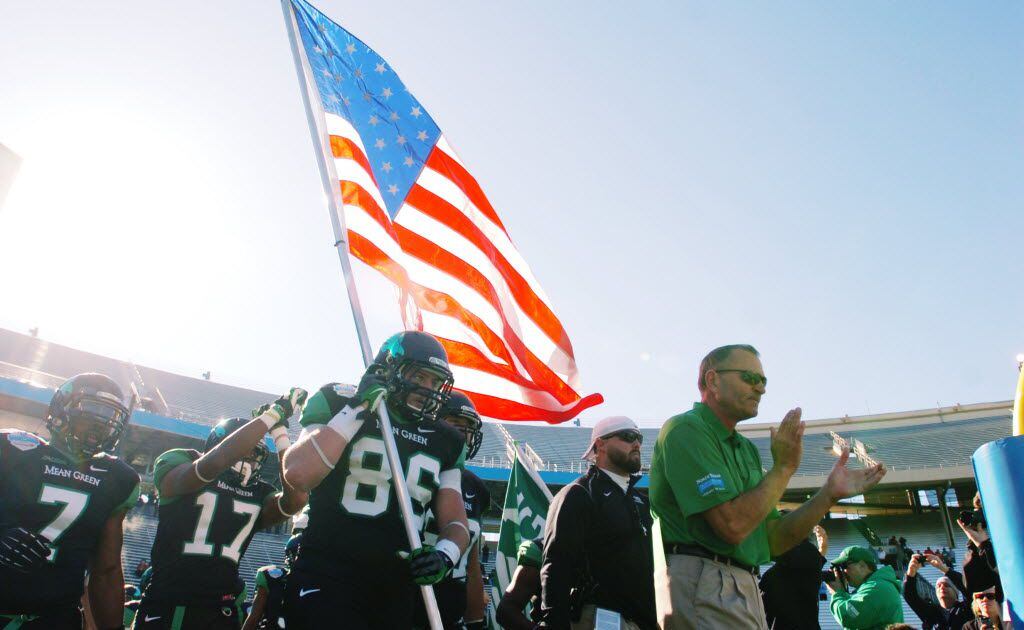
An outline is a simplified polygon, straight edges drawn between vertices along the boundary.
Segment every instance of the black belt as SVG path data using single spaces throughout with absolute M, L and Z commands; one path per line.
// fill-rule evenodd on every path
M 715 553 L 699 545 L 687 543 L 664 543 L 664 549 L 666 554 L 675 555 L 685 555 L 698 557 L 713 560 L 720 563 L 738 568 L 750 573 L 756 577 L 759 576 L 760 571 L 759 567 L 747 564 L 726 556 Z

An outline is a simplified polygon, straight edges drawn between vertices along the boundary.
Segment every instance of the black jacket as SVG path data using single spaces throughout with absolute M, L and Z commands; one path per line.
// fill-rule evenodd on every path
M 616 611 L 643 628 L 657 628 L 653 582 L 652 523 L 648 499 L 634 488 L 639 476 L 632 477 L 627 492 L 596 466 L 592 466 L 587 474 L 562 489 L 555 497 L 549 508 L 544 535 L 544 560 L 541 570 L 542 597 L 541 612 L 544 627 L 570 628 L 570 591 L 577 590 L 572 601 Z
M 923 597 L 921 593 L 922 589 L 929 594 L 934 592 L 934 586 L 918 574 L 912 578 L 904 574 L 903 585 L 903 594 L 905 600 L 922 622 L 924 630 L 960 630 L 966 622 L 972 620 L 974 616 L 971 606 L 971 595 L 964 587 L 962 576 L 954 570 L 949 570 L 945 575 L 950 579 L 956 589 L 962 594 L 964 598 L 955 603 L 950 609 L 944 609 L 935 601 L 934 596 Z
M 826 559 L 811 542 L 805 540 L 775 559 L 775 564 L 768 569 L 759 582 L 767 618 L 768 626 L 774 630 L 820 630 L 818 611 L 819 593 L 822 581 L 821 571 Z
M 968 549 L 965 555 L 963 566 L 963 579 L 966 589 L 971 593 L 984 591 L 992 586 L 996 587 L 997 598 L 1003 602 L 1004 596 L 998 571 L 996 569 L 996 560 L 991 540 L 987 540 L 979 547 L 972 542 L 968 542 Z

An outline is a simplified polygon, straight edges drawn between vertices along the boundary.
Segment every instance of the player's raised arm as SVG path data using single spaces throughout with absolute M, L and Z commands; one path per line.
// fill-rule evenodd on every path
M 365 421 L 358 416 L 369 405 L 376 406 L 386 391 L 384 376 L 369 370 L 361 381 L 358 389 L 353 392 L 350 386 L 333 383 L 321 387 L 309 400 L 303 410 L 300 420 L 303 430 L 301 437 L 286 453 L 283 460 L 284 482 L 301 491 L 307 492 L 318 486 L 323 479 L 335 468 L 346 446 Z
M 292 388 L 289 392 L 278 399 L 264 412 L 226 437 L 194 461 L 184 461 L 176 465 L 170 470 L 160 476 L 158 487 L 161 498 L 167 498 L 192 493 L 215 480 L 219 475 L 253 452 L 262 441 L 265 434 L 269 431 L 272 435 L 287 430 L 287 418 L 304 403 L 307 395 L 306 391 L 300 388 Z
M 265 528 L 286 520 L 301 510 L 308 501 L 308 492 L 296 489 L 285 481 L 283 472 L 284 468 L 284 455 L 291 445 L 286 431 L 282 430 L 275 437 L 275 445 L 277 450 L 283 490 L 267 497 L 261 511 L 259 523 L 260 528 Z M 253 412 L 257 417 L 263 414 L 269 405 L 265 405 Z

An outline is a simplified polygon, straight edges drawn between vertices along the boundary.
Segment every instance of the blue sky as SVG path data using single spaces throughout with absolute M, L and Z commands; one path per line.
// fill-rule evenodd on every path
M 373 4 L 320 1 L 317 6 L 380 52 L 422 102 L 483 186 L 573 338 L 585 388 L 608 399 L 583 419 L 623 413 L 654 424 L 689 406 L 696 395 L 696 365 L 708 348 L 743 341 L 760 347 L 770 383 L 760 419 L 778 419 L 791 406 L 802 405 L 807 419 L 1010 399 L 1015 379 L 1013 357 L 1024 350 L 1021 237 L 1024 232 L 1024 7 L 1014 3 L 639 3 L 519 3 L 503 11 L 473 2 Z M 163 368 L 268 390 L 358 378 L 360 364 L 279 4 L 238 2 L 154 4 L 5 3 L 0 10 L 6 34 L 0 43 L 0 140 L 25 158 L 0 217 L 0 266 L 8 271 L 0 297 L 0 325 L 21 330 L 37 325 L 46 339 Z M 396 320 L 389 288 L 363 276 L 364 302 L 377 341 Z

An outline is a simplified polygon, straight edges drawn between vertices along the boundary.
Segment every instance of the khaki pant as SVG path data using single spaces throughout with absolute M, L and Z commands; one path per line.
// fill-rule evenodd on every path
M 658 622 L 663 630 L 683 630 L 754 629 L 767 630 L 766 617 L 756 577 L 747 571 L 708 559 L 692 556 L 667 554 L 665 571 L 656 570 L 654 578 Z
M 596 614 L 597 609 L 595 605 L 587 605 L 582 608 L 580 621 L 571 623 L 571 630 L 595 630 Z M 618 630 L 640 630 L 639 626 L 623 617 Z

